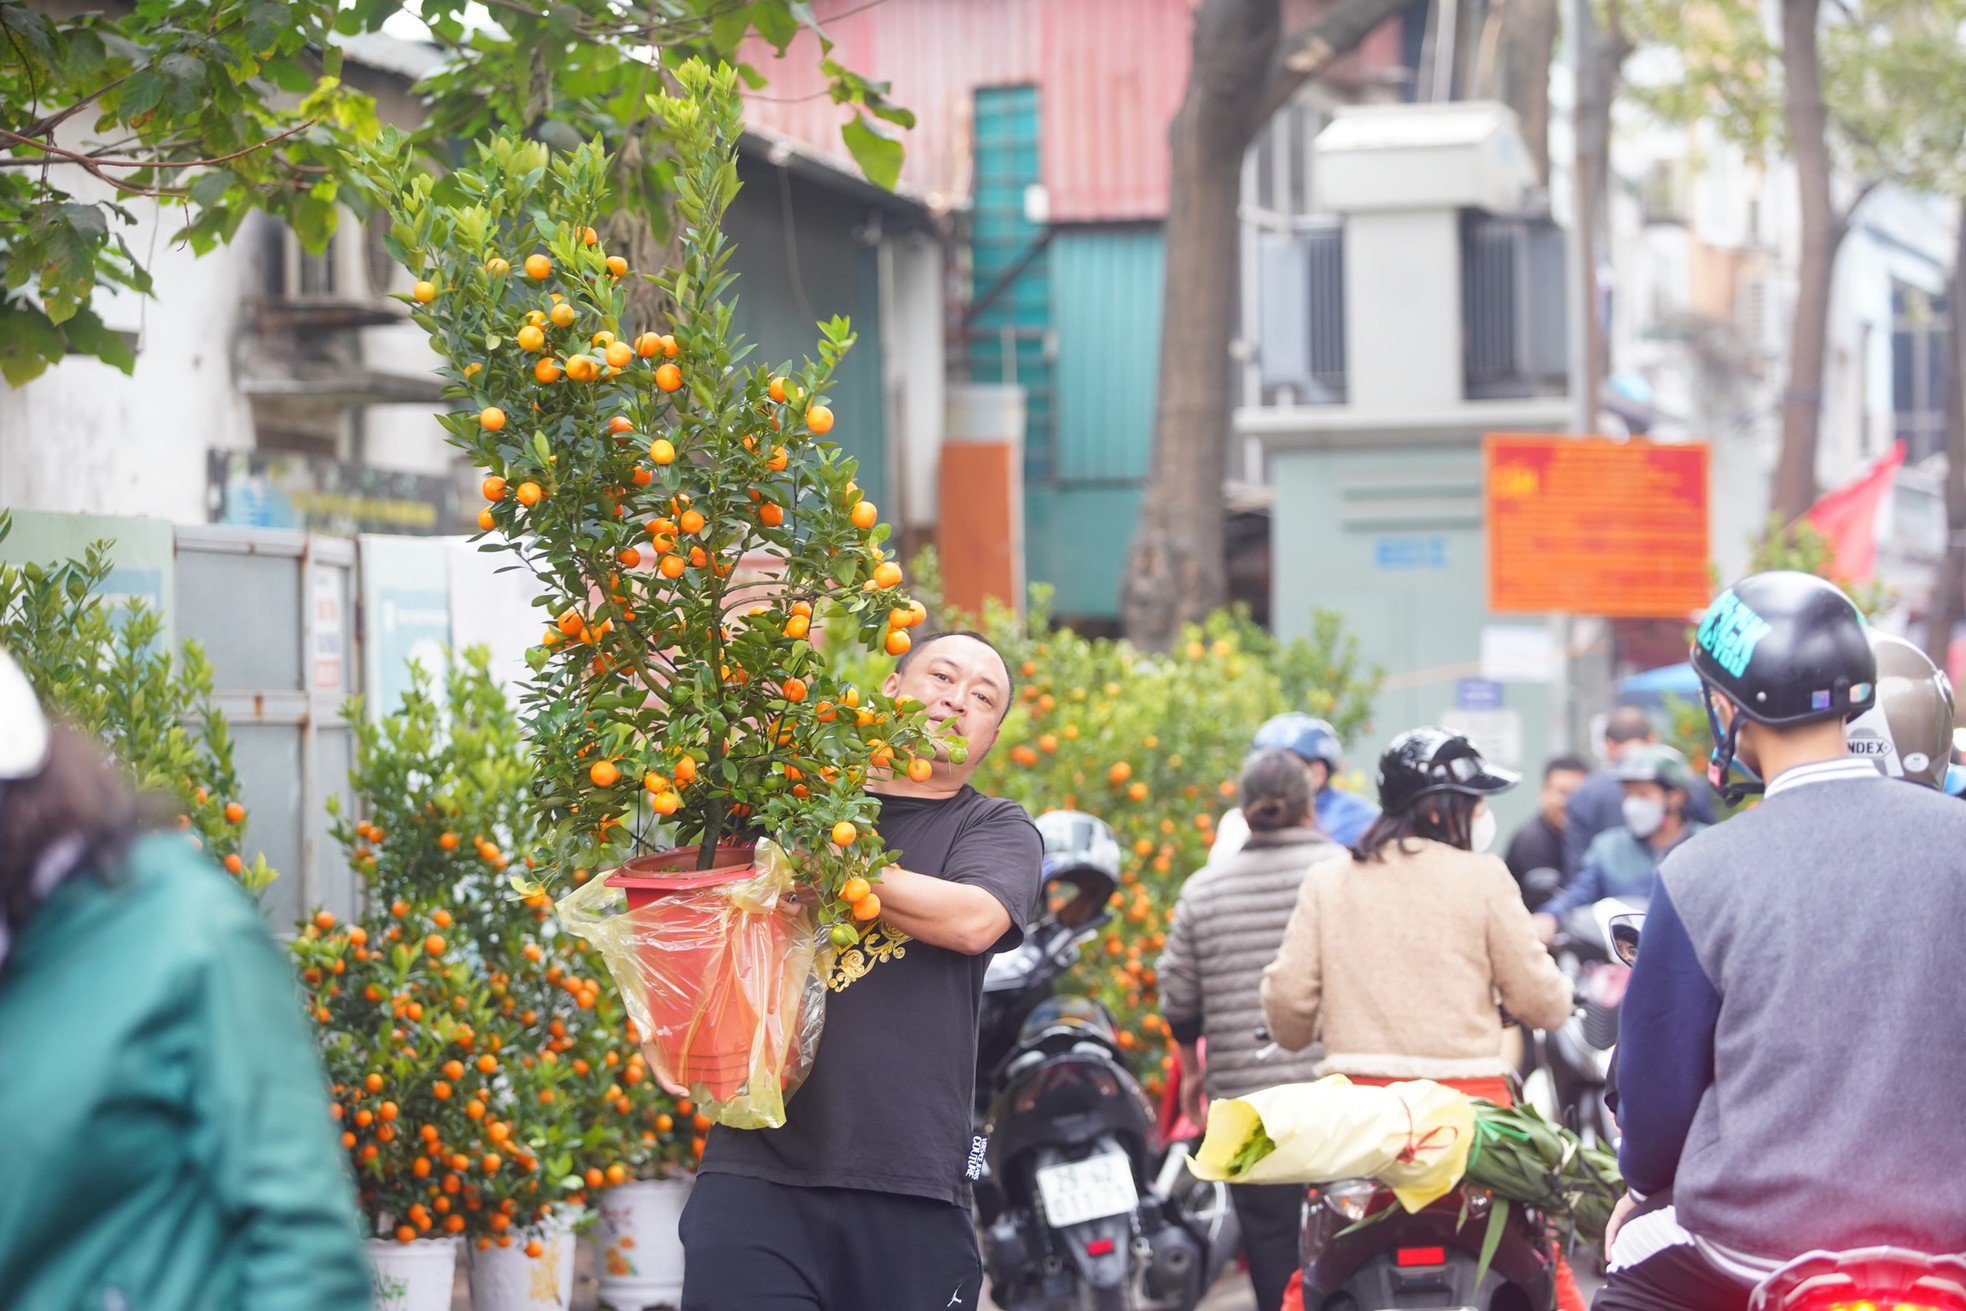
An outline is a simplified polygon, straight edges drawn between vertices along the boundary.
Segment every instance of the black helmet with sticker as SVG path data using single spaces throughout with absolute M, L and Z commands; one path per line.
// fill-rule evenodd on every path
M 1715 750 L 1709 768 L 1710 780 L 1731 803 L 1762 787 L 1759 778 L 1729 779 L 1743 721 L 1785 728 L 1860 715 L 1875 704 L 1876 661 L 1862 614 L 1842 590 L 1819 576 L 1793 571 L 1769 571 L 1748 576 L 1716 598 L 1697 627 L 1690 660 L 1701 681 Z M 1724 698 L 1736 711 L 1731 724 L 1723 729 L 1716 709 L 1715 698 Z
M 1717 597 L 1700 623 L 1691 652 L 1691 662 L 1706 688 L 1729 699 L 1749 719 L 1775 726 L 1789 726 L 1854 715 L 1870 708 L 1875 698 L 1876 663 L 1862 614 L 1841 588 L 1815 575 L 1791 571 L 1771 571 L 1748 576 Z

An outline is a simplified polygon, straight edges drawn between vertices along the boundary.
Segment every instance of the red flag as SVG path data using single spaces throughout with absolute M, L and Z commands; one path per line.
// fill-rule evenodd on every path
M 1856 480 L 1822 496 L 1805 515 L 1809 523 L 1829 539 L 1835 551 L 1833 572 L 1840 581 L 1857 584 L 1870 582 L 1875 574 L 1878 543 L 1878 513 L 1884 497 L 1891 491 L 1907 451 L 1901 440 Z

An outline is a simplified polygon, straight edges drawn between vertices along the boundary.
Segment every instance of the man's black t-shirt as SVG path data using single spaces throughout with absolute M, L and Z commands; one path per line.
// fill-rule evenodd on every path
M 968 956 L 911 939 L 878 923 L 857 947 L 840 953 L 829 987 L 825 1026 L 812 1070 L 787 1104 L 787 1124 L 772 1130 L 712 1129 L 701 1165 L 702 1172 L 736 1174 L 793 1186 L 865 1189 L 924 1197 L 968 1206 L 972 1095 L 982 983 L 991 954 L 1018 945 L 1039 897 L 1042 845 L 1034 824 L 1022 806 L 965 788 L 952 798 L 883 797 L 879 831 L 907 870 L 984 888 L 1010 913 L 1011 927 L 990 952 Z

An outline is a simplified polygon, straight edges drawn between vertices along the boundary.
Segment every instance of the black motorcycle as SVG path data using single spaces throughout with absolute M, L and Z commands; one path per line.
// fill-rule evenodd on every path
M 1572 1017 L 1562 1028 L 1541 1034 L 1537 1043 L 1537 1068 L 1528 1078 L 1525 1097 L 1548 1118 L 1567 1126 L 1588 1144 L 1617 1148 L 1618 1134 L 1610 1103 L 1610 1071 L 1618 1037 L 1621 1008 L 1631 969 L 1616 954 L 1611 925 L 1618 917 L 1644 909 L 1640 902 L 1608 897 L 1565 915 L 1552 948 L 1558 964 L 1572 981 L 1578 1001 Z
M 1478 1284 L 1475 1277 L 1489 1226 L 1487 1193 L 1459 1188 L 1410 1216 L 1401 1210 L 1391 1191 L 1368 1179 L 1342 1181 L 1309 1189 L 1300 1237 L 1305 1311 L 1388 1311 L 1395 1308 L 1454 1308 L 1463 1311 L 1542 1311 L 1554 1305 L 1555 1249 L 1539 1214 L 1525 1207 L 1512 1207 L 1491 1259 Z
M 1159 1143 L 1151 1104 L 1129 1067 L 1110 1013 L 1088 998 L 1055 995 L 1057 981 L 1110 920 L 1111 878 L 1098 870 L 1079 868 L 1047 881 L 1047 909 L 1019 948 L 994 960 L 986 977 L 979 1052 L 977 1101 L 987 1145 L 984 1176 L 975 1188 L 992 1299 L 1007 1311 L 1191 1311 L 1237 1249 L 1238 1231 L 1226 1189 L 1188 1176 L 1182 1146 Z

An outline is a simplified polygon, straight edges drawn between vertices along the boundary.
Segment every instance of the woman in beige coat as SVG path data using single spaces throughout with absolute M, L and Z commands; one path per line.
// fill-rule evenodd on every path
M 1274 1041 L 1289 1051 L 1324 1042 L 1320 1073 L 1343 1073 L 1360 1081 L 1430 1078 L 1509 1103 L 1502 1009 L 1531 1027 L 1555 1028 L 1568 1019 L 1572 987 L 1541 945 L 1519 891 L 1500 857 L 1484 854 L 1496 827 L 1483 798 L 1513 786 L 1517 776 L 1489 765 L 1466 738 L 1441 728 L 1421 728 L 1399 736 L 1381 758 L 1378 782 L 1383 813 L 1351 854 L 1314 865 L 1304 880 L 1278 956 L 1265 972 L 1261 993 L 1265 1019 Z

